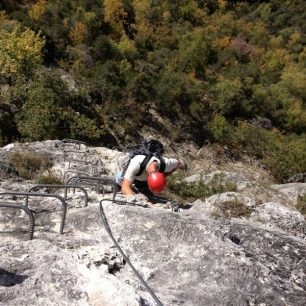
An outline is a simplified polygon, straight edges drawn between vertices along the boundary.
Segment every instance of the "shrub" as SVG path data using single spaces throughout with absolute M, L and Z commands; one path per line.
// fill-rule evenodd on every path
M 55 175 L 51 173 L 49 173 L 47 174 L 40 175 L 36 178 L 36 182 L 39 184 L 53 184 L 55 185 L 62 184 L 62 182 L 60 178 L 59 178 Z
M 233 136 L 230 141 L 231 147 L 236 151 L 242 151 L 246 153 L 254 156 L 258 158 L 263 158 L 269 152 L 278 150 L 283 140 L 283 135 L 276 129 L 269 130 L 261 129 L 256 126 L 243 121 L 244 122 L 238 122 L 238 124 L 234 131 Z
M 199 101 L 203 90 L 203 83 L 191 75 L 187 75 L 180 71 L 177 71 L 170 66 L 167 66 L 165 69 L 161 70 L 155 87 L 157 95 L 156 97 L 157 103 L 164 113 L 170 117 L 174 117 L 177 115 L 181 116 L 186 115 L 187 110 L 193 116 L 198 119 L 204 109 Z M 185 110 L 183 112 L 179 112 L 180 108 Z
M 22 136 L 31 141 L 35 140 L 54 139 L 58 137 L 59 132 L 62 132 L 59 127 L 61 115 L 63 111 L 62 107 L 66 104 L 68 104 L 69 92 L 67 87 L 60 77 L 59 73 L 43 70 L 37 74 L 37 79 L 29 83 L 26 99 L 20 111 L 16 116 L 16 120 L 18 129 Z
M 220 217 L 231 218 L 245 217 L 249 217 L 252 211 L 251 208 L 248 207 L 239 201 L 235 200 L 231 201 L 226 201 L 218 204 L 216 208 L 215 214 Z
M 305 134 L 298 136 L 293 134 L 291 135 L 285 135 L 276 129 L 267 130 L 265 129 L 261 129 L 246 122 L 239 122 L 239 123 L 234 132 L 231 142 L 231 148 L 238 153 L 242 151 L 257 158 L 261 159 L 264 164 L 268 167 L 274 177 L 281 182 L 285 182 L 290 178 L 297 174 L 306 172 L 306 141 Z
M 53 163 L 51 161 L 46 155 L 33 153 L 31 152 L 14 152 L 9 156 L 9 160 L 15 168 L 19 175 L 21 177 L 25 179 L 33 179 L 40 173 L 48 169 L 52 166 Z
M 0 53 L 0 75 L 9 78 L 25 76 L 30 76 L 37 67 L 42 63 L 43 55 L 42 50 L 45 44 L 45 39 L 41 37 L 40 33 L 36 33 L 28 28 L 23 30 L 20 26 L 16 26 L 11 32 L 5 31 L 7 30 L 0 29 L 0 42 L 1 46 Z
M 197 199 L 204 199 L 211 196 L 215 194 L 221 193 L 229 191 L 236 191 L 237 187 L 235 183 L 227 182 L 223 183 L 218 175 L 214 178 L 211 182 L 207 184 L 201 180 L 196 182 L 190 183 L 184 181 L 181 173 L 170 176 L 167 180 L 169 192 L 176 195 L 182 200 L 193 201 Z
M 181 182 L 169 183 L 168 184 L 170 191 L 178 195 L 184 200 L 192 201 L 198 199 L 202 199 L 210 196 L 213 194 L 211 188 L 210 188 L 205 184 L 202 181 L 194 183 L 189 183 L 182 181 Z
M 281 182 L 286 182 L 290 178 L 297 174 L 306 172 L 306 142 L 305 135 L 299 136 L 294 135 L 290 135 L 283 138 L 279 145 L 269 152 L 265 152 L 265 155 L 263 161 L 269 168 L 271 172 L 276 179 Z
M 236 183 L 230 181 L 226 182 L 223 182 L 223 177 L 225 176 L 221 174 L 217 174 L 216 176 L 215 174 L 209 185 L 213 192 L 213 194 L 222 193 L 231 191 L 233 192 L 237 190 L 237 186 Z
M 89 118 L 96 115 L 92 109 L 88 105 L 86 98 L 80 93 L 69 90 L 68 86 L 61 78 L 59 72 L 50 70 L 42 70 L 37 75 L 37 79 L 30 82 L 29 83 L 25 102 L 20 110 L 16 115 L 16 119 L 18 130 L 23 138 L 30 141 L 38 140 L 53 139 L 58 139 L 66 137 L 73 138 L 79 138 L 83 140 L 95 140 L 99 138 L 101 134 L 97 120 Z
M 294 134 L 286 135 L 282 134 L 279 130 L 275 129 L 268 130 L 264 129 L 261 129 L 246 122 L 239 122 L 239 123 L 234 132 L 231 142 L 231 148 L 238 153 L 242 151 L 245 153 L 249 154 L 261 159 L 264 164 L 268 167 L 274 177 L 281 182 L 285 182 L 290 178 L 300 173 L 306 173 L 306 140 L 305 133 L 299 136 Z
M 215 114 L 211 121 L 210 121 L 208 125 L 208 129 L 211 135 L 213 140 L 219 142 L 224 143 L 228 142 L 232 135 L 232 127 L 228 122 L 223 116 L 219 114 Z
M 66 119 L 68 123 L 69 121 L 70 133 L 71 137 L 74 139 L 95 140 L 99 139 L 100 136 L 102 132 L 98 127 L 96 121 L 87 117 L 82 114 L 69 114 L 67 111 L 66 115 Z
M 63 183 L 60 178 L 59 178 L 55 175 L 52 173 L 48 171 L 48 173 L 46 174 L 38 175 L 36 178 L 37 185 L 38 184 L 44 184 L 59 185 L 63 184 Z M 59 188 L 47 187 L 45 188 L 47 193 L 54 193 L 58 192 Z
M 211 94 L 213 95 L 213 99 L 210 100 L 210 106 L 213 110 L 217 112 L 221 112 L 225 115 L 230 115 L 236 112 L 234 111 L 242 107 L 241 101 L 244 99 L 243 84 L 239 77 L 233 80 L 229 79 L 222 78 L 215 84 L 211 88 Z

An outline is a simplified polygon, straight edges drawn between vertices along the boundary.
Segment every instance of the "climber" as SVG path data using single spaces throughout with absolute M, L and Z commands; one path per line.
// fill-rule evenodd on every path
M 143 141 L 140 145 L 133 147 L 129 154 L 130 157 L 127 163 L 123 166 L 123 170 L 116 174 L 115 180 L 122 193 L 127 196 L 134 196 L 140 192 L 146 196 L 150 196 L 152 193 L 159 193 L 163 191 L 166 183 L 166 177 L 178 169 L 180 165 L 178 159 L 162 157 L 164 151 L 163 146 L 159 141 L 152 139 Z

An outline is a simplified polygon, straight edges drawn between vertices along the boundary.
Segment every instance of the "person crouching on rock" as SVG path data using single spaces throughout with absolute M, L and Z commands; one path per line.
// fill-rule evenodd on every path
M 130 159 L 123 168 L 123 170 L 117 173 L 115 179 L 118 189 L 126 196 L 128 201 L 134 200 L 143 201 L 155 195 L 152 193 L 159 193 L 164 190 L 166 183 L 166 176 L 167 176 L 175 171 L 179 168 L 180 164 L 178 160 L 174 158 L 170 158 L 162 157 L 164 151 L 163 146 L 159 141 L 152 139 L 146 140 L 139 145 L 135 146 L 130 153 Z

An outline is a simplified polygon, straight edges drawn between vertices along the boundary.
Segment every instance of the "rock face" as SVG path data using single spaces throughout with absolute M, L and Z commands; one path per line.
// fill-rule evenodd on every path
M 158 301 L 153 298 L 114 245 L 102 222 L 106 219 L 113 235 L 130 261 L 156 295 L 161 305 L 306 305 L 306 260 L 305 218 L 294 209 L 297 194 L 302 195 L 305 189 L 299 184 L 293 193 L 292 186 L 270 186 L 267 179 L 263 185 L 261 173 L 252 173 L 253 180 L 246 172 L 239 172 L 241 165 L 232 165 L 230 169 L 213 169 L 212 173 L 190 172 L 191 179 L 206 179 L 225 170 L 224 177 L 227 181 L 234 177 L 241 187 L 238 191 L 214 195 L 204 200 L 198 200 L 190 204 L 191 208 L 173 212 L 164 200 L 150 208 L 138 206 L 120 205 L 111 203 L 112 193 L 99 193 L 94 186 L 86 186 L 89 196 L 89 204 L 85 206 L 84 195 L 80 190 L 70 191 L 67 198 L 67 212 L 63 234 L 59 233 L 63 210 L 57 198 L 29 198 L 29 208 L 34 211 L 35 221 L 34 240 L 25 240 L 28 226 L 24 212 L 16 209 L 0 208 L 0 305 L 79 305 L 110 306 L 157 305 Z M 78 153 L 72 152 L 72 157 L 64 160 L 63 151 L 65 144 L 60 141 L 47 141 L 42 143 L 16 144 L 0 149 L 1 161 L 6 161 L 6 155 L 15 150 L 27 150 L 49 153 L 54 162 L 53 171 L 66 179 L 81 172 L 112 176 L 117 170 L 117 161 L 121 152 L 104 148 L 87 148 L 87 163 L 72 162 L 80 158 Z M 8 175 L 0 183 L 0 192 L 24 191 L 35 184 L 31 181 L 24 181 L 14 175 Z M 222 206 L 227 203 L 238 203 L 249 210 L 249 216 L 228 216 Z M 18 203 L 24 205 L 24 196 L 0 195 L 0 203 Z M 64 196 L 63 190 L 57 190 L 57 194 Z M 282 191 L 291 189 L 289 196 Z M 249 186 L 243 187 L 244 179 Z M 98 203 L 103 199 L 101 210 Z

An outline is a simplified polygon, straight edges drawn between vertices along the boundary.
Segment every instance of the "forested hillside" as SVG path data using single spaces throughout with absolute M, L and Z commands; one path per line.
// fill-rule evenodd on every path
M 228 147 L 232 155 L 238 158 L 241 152 L 251 154 L 263 161 L 279 181 L 296 181 L 306 173 L 306 4 L 303 0 L 243 1 L 181 0 L 2 0 L 0 4 L 0 146 L 15 140 L 35 140 L 75 138 L 97 144 L 114 145 L 116 140 L 136 139 L 138 132 L 145 130 L 150 125 L 176 143 L 191 140 L 201 146 L 206 141 Z M 152 121 L 150 109 L 162 117 L 164 124 Z M 171 123 L 171 128 L 167 128 L 167 123 Z

